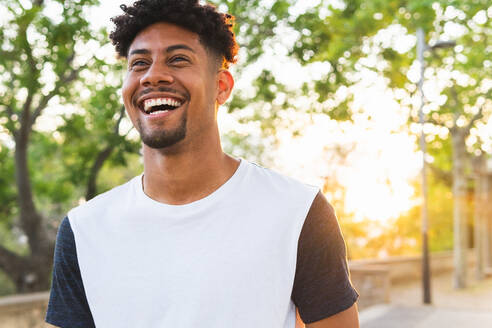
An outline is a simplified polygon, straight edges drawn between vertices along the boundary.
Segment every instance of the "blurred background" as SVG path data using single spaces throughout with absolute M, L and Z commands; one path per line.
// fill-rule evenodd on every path
M 279 0 L 218 0 L 210 2 L 235 16 L 237 38 L 241 47 L 238 64 L 232 69 L 237 84 L 231 100 L 218 111 L 224 149 L 234 156 L 245 158 L 320 187 L 335 208 L 346 241 L 353 283 L 359 291 L 362 327 L 492 327 L 492 96 L 492 6 L 488 0 Z M 120 1 L 74 0 L 0 0 L 0 327 L 41 327 L 50 284 L 54 242 L 58 225 L 70 209 L 142 172 L 139 137 L 124 112 L 120 90 L 126 63 L 117 57 L 107 35 L 112 29 L 110 17 L 120 14 Z

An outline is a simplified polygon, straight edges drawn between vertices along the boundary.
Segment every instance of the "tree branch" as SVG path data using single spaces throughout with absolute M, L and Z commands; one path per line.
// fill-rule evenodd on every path
M 119 130 L 121 122 L 124 116 L 125 110 L 125 105 L 121 106 L 119 114 L 120 114 L 118 118 L 115 126 L 114 133 L 117 135 L 119 135 Z
M 33 55 L 32 51 L 32 47 L 28 40 L 27 30 L 31 24 L 35 17 L 34 15 L 24 15 L 27 20 L 23 19 L 21 24 L 19 22 L 19 34 L 18 39 L 20 40 L 21 48 L 25 53 L 27 57 L 27 63 L 31 74 L 30 78 L 26 83 L 28 89 L 31 90 L 31 94 L 35 94 L 39 86 L 38 78 L 39 80 L 40 71 L 37 67 L 37 62 Z M 20 7 L 24 9 L 22 3 L 18 2 Z M 14 59 L 18 61 L 18 58 Z
M 57 81 L 53 90 L 47 95 L 42 98 L 38 105 L 35 109 L 31 118 L 31 122 L 30 123 L 32 127 L 38 118 L 46 107 L 48 103 L 52 98 L 58 94 L 61 87 L 70 83 L 76 79 L 81 70 L 85 68 L 85 65 L 77 68 L 72 69 L 68 74 L 66 74 Z M 67 66 L 70 66 L 73 61 L 75 54 L 73 53 L 67 60 Z
M 42 223 L 43 219 L 41 215 L 37 210 L 33 198 L 31 182 L 28 166 L 28 155 L 29 137 L 32 131 L 31 120 L 32 90 L 29 89 L 27 98 L 23 106 L 20 119 L 20 127 L 15 136 L 15 150 L 14 154 L 15 164 L 15 170 L 20 219 L 21 226 L 28 239 L 31 252 L 36 252 L 46 243 L 46 234 L 42 227 Z
M 15 135 L 16 140 L 16 144 L 21 144 L 21 146 L 27 146 L 28 141 L 31 130 L 31 125 L 29 124 L 30 120 L 31 113 L 31 109 L 33 97 L 31 89 L 28 89 L 28 94 L 26 100 L 23 105 L 22 110 L 20 114 L 20 127 L 18 132 L 16 136 Z
M 28 95 L 23 107 L 21 115 L 21 126 L 15 138 L 15 163 L 16 181 L 17 185 L 21 227 L 28 238 L 30 248 L 33 253 L 40 252 L 48 247 L 48 237 L 42 225 L 43 217 L 37 210 L 33 200 L 31 181 L 28 166 L 28 158 L 27 154 L 29 142 L 29 136 L 32 131 L 32 127 L 38 117 L 46 106 L 50 99 L 58 93 L 61 86 L 71 82 L 77 77 L 78 73 L 83 67 L 71 70 L 60 79 L 55 85 L 55 89 L 46 96 L 42 98 L 37 107 L 32 112 L 33 90 L 28 88 Z M 73 60 L 74 54 L 67 59 L 67 66 L 70 67 L 70 64 Z
M 93 198 L 97 195 L 97 185 L 96 187 L 97 176 L 102 167 L 104 163 L 109 157 L 113 151 L 114 147 L 113 145 L 109 145 L 104 149 L 100 152 L 98 154 L 91 168 L 89 175 L 86 194 L 85 199 L 89 200 Z
M 29 65 L 29 68 L 31 72 L 33 81 L 30 83 L 37 83 L 37 78 L 39 74 L 39 70 L 37 68 L 37 63 L 33 56 L 32 51 L 31 45 L 29 43 L 27 39 L 27 25 L 23 31 L 22 30 L 23 34 L 22 40 L 24 45 L 24 49 L 26 53 L 27 57 L 27 61 Z
M 34 17 L 32 17 L 27 21 L 23 22 L 23 24 L 19 24 L 19 35 L 21 46 L 27 57 L 27 61 L 29 68 L 30 74 L 28 82 L 26 83 L 27 91 L 27 96 L 22 108 L 20 118 L 20 124 L 21 124 L 18 135 L 16 137 L 16 143 L 21 143 L 23 147 L 27 147 L 30 131 L 31 133 L 31 110 L 33 99 L 39 87 L 38 83 L 39 71 L 36 67 L 37 65 L 32 53 L 32 48 L 27 38 L 27 29 Z M 23 6 L 19 3 L 21 7 Z
M 87 186 L 86 196 L 86 200 L 89 200 L 93 198 L 97 195 L 97 185 L 96 185 L 98 173 L 100 172 L 104 163 L 110 156 L 114 150 L 116 144 L 112 143 L 109 145 L 100 152 L 98 154 L 91 168 L 89 175 Z M 115 125 L 114 130 L 115 135 L 119 135 L 119 130 L 121 122 L 124 116 L 125 111 L 125 107 L 121 106 L 118 118 Z

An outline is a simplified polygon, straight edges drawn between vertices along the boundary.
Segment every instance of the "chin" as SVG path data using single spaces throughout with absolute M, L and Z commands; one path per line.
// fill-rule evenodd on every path
M 177 127 L 171 130 L 162 130 L 164 129 L 157 130 L 149 129 L 144 126 L 140 120 L 137 121 L 136 127 L 141 137 L 143 143 L 147 146 L 154 149 L 160 149 L 169 147 L 174 145 L 186 138 L 186 131 L 187 121 L 185 117 Z
M 176 144 L 185 138 L 185 135 L 173 135 L 171 136 L 143 136 L 142 138 L 142 142 L 147 146 L 154 149 L 161 149 L 170 147 Z
M 184 124 L 178 128 L 172 131 L 159 131 L 151 133 L 146 133 L 145 130 L 140 129 L 140 133 L 142 141 L 145 145 L 151 148 L 156 149 L 160 149 L 169 147 L 174 145 L 185 139 L 186 135 L 186 125 Z

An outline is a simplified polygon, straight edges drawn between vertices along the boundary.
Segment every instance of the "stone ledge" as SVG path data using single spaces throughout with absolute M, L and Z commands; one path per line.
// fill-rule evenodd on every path
M 353 268 L 351 270 L 351 279 L 354 286 L 360 295 L 358 302 L 359 309 L 363 309 L 372 306 L 376 304 L 387 303 L 390 301 L 390 289 L 391 285 L 389 271 L 386 267 L 379 265 L 364 265 L 366 266 Z
M 41 292 L 37 293 L 27 294 L 22 294 L 3 297 L 0 298 L 0 316 L 6 313 L 18 312 L 22 312 L 28 309 L 42 307 L 46 307 L 49 297 L 49 292 Z

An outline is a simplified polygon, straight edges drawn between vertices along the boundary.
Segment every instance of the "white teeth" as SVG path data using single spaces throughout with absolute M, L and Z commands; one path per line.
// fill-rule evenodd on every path
M 181 106 L 181 102 L 174 100 L 170 98 L 157 98 L 155 99 L 148 99 L 144 101 L 144 108 L 145 112 L 149 112 L 150 108 L 156 106 L 167 105 L 175 107 L 177 107 Z
M 150 115 L 156 115 L 156 114 L 168 112 L 168 110 L 158 110 L 160 111 L 151 112 Z

